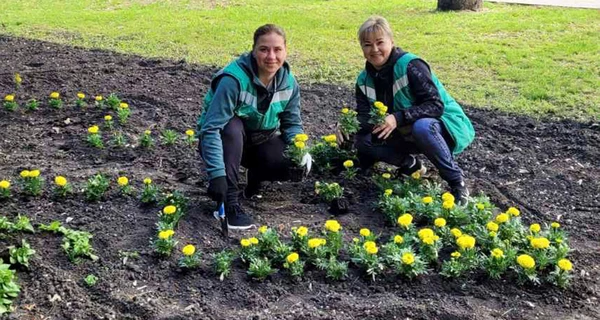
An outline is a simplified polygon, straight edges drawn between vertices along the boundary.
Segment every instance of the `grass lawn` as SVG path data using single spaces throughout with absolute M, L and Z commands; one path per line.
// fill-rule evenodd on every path
M 344 0 L 288 0 L 276 1 L 228 0 L 222 1 L 210 0 L 1 0 L 0 5 L 0 33 L 81 46 L 107 49 L 153 57 L 184 58 L 189 62 L 222 66 L 239 54 L 251 48 L 253 30 L 268 21 L 282 25 L 288 34 L 289 59 L 294 71 L 303 82 L 322 82 L 352 85 L 364 62 L 356 37 L 357 28 L 371 13 L 385 16 L 394 27 L 396 43 L 404 49 L 415 53 L 427 60 L 455 98 L 466 104 L 534 115 L 549 114 L 586 119 L 600 119 L 600 14 L 598 10 L 522 6 L 485 3 L 483 12 L 435 12 L 436 1 L 424 0 L 368 1 Z

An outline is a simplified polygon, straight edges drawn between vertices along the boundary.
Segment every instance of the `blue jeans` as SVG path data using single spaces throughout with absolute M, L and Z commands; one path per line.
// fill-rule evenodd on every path
M 424 154 L 428 159 L 438 170 L 441 177 L 451 186 L 456 186 L 463 181 L 462 171 L 457 164 L 451 151 L 454 142 L 442 122 L 435 118 L 421 118 L 409 126 L 396 129 L 386 140 L 379 139 L 370 133 L 364 134 L 357 134 L 355 138 L 355 145 L 362 168 L 369 168 L 379 160 L 400 167 L 409 167 L 413 162 L 413 154 Z

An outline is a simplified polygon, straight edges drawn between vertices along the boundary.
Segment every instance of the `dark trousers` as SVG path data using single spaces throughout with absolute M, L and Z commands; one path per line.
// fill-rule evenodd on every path
M 289 169 L 291 165 L 291 161 L 284 156 L 284 152 L 287 147 L 281 135 L 275 135 L 269 139 L 257 145 L 251 145 L 248 141 L 242 120 L 235 116 L 224 128 L 221 133 L 223 145 L 223 153 L 225 168 L 228 184 L 227 204 L 237 204 L 240 191 L 239 183 L 240 177 L 239 170 L 241 165 L 248 169 L 248 185 L 256 187 L 263 181 L 280 181 L 289 179 Z
M 453 141 L 442 122 L 438 119 L 432 118 L 422 118 L 413 123 L 411 128 L 407 128 L 403 127 L 395 130 L 386 140 L 381 140 L 371 134 L 357 134 L 355 140 L 355 145 L 357 149 L 360 162 L 363 168 L 371 167 L 376 161 L 382 161 L 400 167 L 407 167 L 411 165 L 413 161 L 412 154 L 424 154 L 429 160 L 438 170 L 441 176 L 451 187 L 461 183 L 463 179 L 462 175 L 462 171 L 457 164 L 451 151 Z

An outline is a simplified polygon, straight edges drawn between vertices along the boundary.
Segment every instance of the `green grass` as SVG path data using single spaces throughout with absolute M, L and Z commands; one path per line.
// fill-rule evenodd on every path
M 389 1 L 319 0 L 246 1 L 172 0 L 1 0 L 0 5 L 0 33 L 87 47 L 101 48 L 153 57 L 182 58 L 189 62 L 222 66 L 239 54 L 250 49 L 254 29 L 263 23 L 272 22 L 282 25 L 288 34 L 289 60 L 300 79 L 305 82 L 324 82 L 352 85 L 365 63 L 355 36 L 358 27 L 370 14 L 380 14 L 386 17 L 394 27 L 396 44 L 426 59 L 455 98 L 466 104 L 534 115 L 550 114 L 581 119 L 600 119 L 600 15 L 597 10 L 552 8 L 485 3 L 483 12 L 456 12 L 442 13 L 434 11 L 436 1 L 405 0 Z

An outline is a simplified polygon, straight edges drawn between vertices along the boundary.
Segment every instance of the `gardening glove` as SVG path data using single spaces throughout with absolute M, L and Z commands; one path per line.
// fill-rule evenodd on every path
M 311 169 L 313 160 L 312 161 L 312 156 L 308 153 L 306 153 L 302 158 L 300 164 L 300 166 L 305 166 L 306 168 L 305 176 L 306 175 L 307 177 Z
M 228 187 L 227 180 L 225 176 L 214 178 L 209 181 L 209 186 L 207 192 L 209 197 L 213 200 L 219 203 L 224 203 L 226 196 Z

